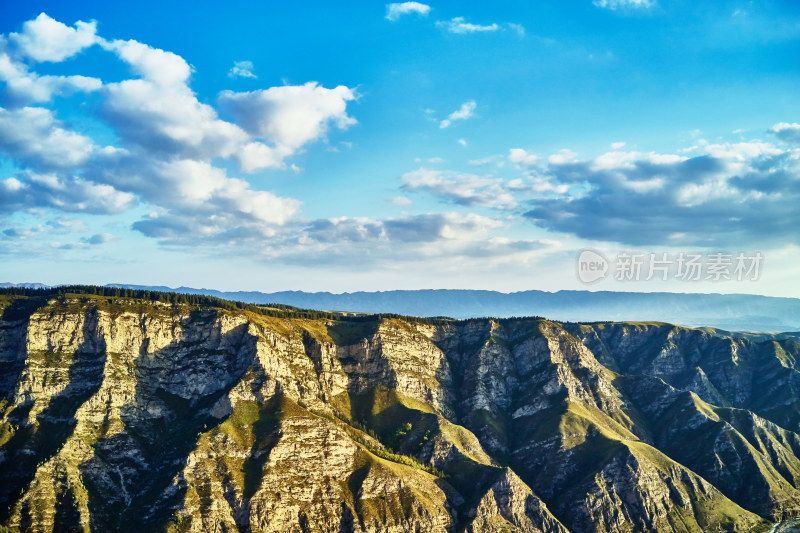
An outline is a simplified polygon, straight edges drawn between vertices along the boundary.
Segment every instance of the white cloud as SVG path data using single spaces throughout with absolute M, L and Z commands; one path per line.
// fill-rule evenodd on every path
M 397 3 L 391 3 L 386 5 L 386 19 L 392 21 L 396 21 L 403 15 L 415 13 L 426 17 L 430 10 L 430 6 L 422 3 L 411 1 L 407 2 Z
M 4 38 L 0 35 L 0 81 L 6 82 L 5 93 L 6 105 L 13 107 L 22 106 L 34 103 L 42 103 L 49 102 L 54 95 L 67 95 L 74 92 L 81 91 L 89 92 L 99 89 L 103 83 L 99 79 L 80 75 L 68 76 L 49 75 L 41 76 L 30 71 L 25 64 L 13 58 L 11 52 L 6 48 Z
M 443 171 L 422 168 L 404 174 L 399 178 L 403 184 L 403 189 L 408 191 L 421 190 L 428 192 L 453 203 L 466 206 L 481 206 L 499 209 L 510 209 L 517 205 L 514 196 L 508 192 L 500 179 L 483 177 L 472 174 L 466 174 L 449 171 Z
M 448 127 L 452 124 L 452 121 L 459 120 L 465 120 L 473 117 L 476 106 L 476 102 L 471 100 L 463 103 L 459 109 L 451 113 L 448 118 L 440 122 L 440 128 L 444 129 Z
M 742 163 L 765 155 L 770 156 L 776 156 L 784 152 L 783 150 L 768 143 L 756 141 L 750 142 L 729 143 L 721 144 L 708 144 L 703 147 L 706 153 L 714 157 L 727 160 L 732 163 Z
M 781 122 L 772 126 L 768 131 L 780 139 L 786 142 L 800 144 L 800 124 L 794 123 Z
M 626 143 L 624 142 L 614 142 L 609 146 L 614 150 L 619 150 L 625 147 Z
M 390 199 L 391 203 L 397 206 L 407 206 L 412 204 L 414 202 L 408 198 L 404 196 L 395 196 Z
M 593 170 L 602 170 L 624 168 L 632 169 L 638 164 L 642 162 L 648 162 L 656 165 L 676 163 L 686 160 L 686 157 L 673 154 L 659 154 L 654 152 L 644 153 L 633 151 L 624 152 L 622 151 L 612 151 L 601 155 L 595 158 L 591 164 Z M 563 160 L 551 161 L 554 164 L 564 164 L 576 161 L 577 153 L 561 151 L 565 154 Z
M 522 149 L 509 149 L 508 160 L 525 172 L 526 178 L 507 181 L 494 177 L 423 168 L 401 175 L 404 191 L 424 191 L 448 202 L 467 206 L 514 210 L 518 206 L 525 206 L 524 216 L 546 230 L 572 234 L 580 238 L 637 245 L 658 244 L 726 247 L 759 244 L 798 242 L 799 213 L 795 207 L 800 200 L 800 159 L 795 148 L 756 141 L 709 144 L 697 146 L 691 158 L 682 154 L 612 150 L 585 161 L 566 148 L 542 160 Z M 781 122 L 769 130 L 781 139 L 790 142 L 800 125 Z M 473 163 L 492 164 L 493 157 Z
M 69 212 L 84 212 L 100 214 L 108 214 L 122 212 L 136 205 L 136 198 L 131 194 L 119 191 L 107 184 L 99 184 L 74 176 L 62 176 L 53 173 L 41 174 L 29 172 L 20 174 L 16 177 L 0 181 L 0 189 L 3 193 L 0 197 L 0 211 L 10 212 L 38 207 L 47 207 Z
M 142 78 L 107 84 L 104 89 L 106 99 L 102 106 L 104 115 L 125 140 L 146 151 L 208 161 L 218 157 L 234 159 L 246 173 L 269 167 L 281 167 L 285 158 L 293 154 L 307 143 L 323 137 L 330 122 L 343 129 L 356 122 L 346 114 L 347 102 L 357 98 L 353 90 L 343 86 L 327 89 L 313 82 L 298 86 L 285 86 L 244 93 L 222 91 L 218 101 L 241 125 L 222 120 L 212 106 L 200 102 L 187 84 L 192 69 L 180 56 L 131 41 L 115 41 L 103 45 L 124 59 Z M 273 145 L 266 145 L 258 139 L 270 141 Z
M 345 265 L 348 269 L 372 267 L 379 265 L 391 267 L 435 258 L 445 260 L 464 257 L 486 261 L 518 260 L 526 258 L 542 249 L 554 246 L 552 242 L 533 240 L 513 240 L 491 235 L 505 225 L 501 221 L 471 213 L 466 214 L 449 212 L 409 216 L 379 220 L 343 217 L 313 221 L 301 231 L 303 236 L 290 247 L 283 248 L 279 245 L 269 252 L 283 262 L 306 264 Z M 354 262 L 354 253 L 358 260 Z
M 149 154 L 148 156 L 192 158 L 207 162 L 217 157 L 239 159 L 248 171 L 267 166 L 279 166 L 283 157 L 274 154 L 271 148 L 256 142 L 238 125 L 221 120 L 212 106 L 200 102 L 187 84 L 191 71 L 190 65 L 180 56 L 133 41 L 102 42 L 102 47 L 116 54 L 142 77 L 108 84 L 102 90 L 105 99 L 101 106 L 104 117 L 120 136 L 123 142 Z
M 577 159 L 577 154 L 569 149 L 561 149 L 558 153 L 552 154 L 548 157 L 548 162 L 552 165 L 561 165 L 569 163 Z
M 597 7 L 610 10 L 627 9 L 647 9 L 652 7 L 656 4 L 655 0 L 593 0 L 593 4 Z
M 248 256 L 262 256 L 272 262 L 309 266 L 319 264 L 357 269 L 371 268 L 377 265 L 395 268 L 399 265 L 436 258 L 449 259 L 460 257 L 483 258 L 488 261 L 525 257 L 542 249 L 553 246 L 551 242 L 532 240 L 513 240 L 492 235 L 505 226 L 500 220 L 471 213 L 446 212 L 375 219 L 360 217 L 340 217 L 293 223 L 282 227 L 273 227 L 266 233 L 263 227 L 225 227 L 224 220 L 176 217 L 170 214 L 155 216 L 135 224 L 135 228 L 170 245 L 195 247 L 202 243 L 226 246 L 234 254 L 246 252 Z
M 406 242 L 434 242 L 444 240 L 467 240 L 495 229 L 500 228 L 503 224 L 495 219 L 471 213 L 455 213 L 451 212 L 412 216 L 404 219 L 386 219 L 382 221 L 387 235 L 391 240 Z
M 344 129 L 357 122 L 347 112 L 347 104 L 358 97 L 353 89 L 343 86 L 328 89 L 313 82 L 298 86 L 282 86 L 246 93 L 222 92 L 218 100 L 236 122 L 222 119 L 214 106 L 201 102 L 189 85 L 193 70 L 187 61 L 178 55 L 132 40 L 106 40 L 96 35 L 94 23 L 68 27 L 43 15 L 7 39 L 0 35 L 0 75 L 2 96 L 15 107 L 0 108 L 0 151 L 18 167 L 13 176 L 0 179 L 0 212 L 9 213 L 43 208 L 63 212 L 110 214 L 128 210 L 139 202 L 146 204 L 151 214 L 132 225 L 140 233 L 175 244 L 194 244 L 198 239 L 234 247 L 281 235 L 286 242 L 303 237 L 298 231 L 300 201 L 253 188 L 248 181 L 229 175 L 219 160 L 235 161 L 245 173 L 267 167 L 302 170 L 298 165 L 283 162 L 312 142 L 324 138 L 332 127 Z M 39 61 L 64 60 L 94 43 L 127 64 L 134 77 L 104 84 L 100 80 L 81 76 L 41 76 L 18 57 Z M 98 90 L 100 118 L 116 137 L 116 146 L 98 146 L 92 138 L 69 129 L 48 105 L 53 96 L 75 90 Z M 110 238 L 101 232 L 58 248 L 100 244 Z M 233 65 L 251 72 L 252 65 L 241 62 Z M 24 107 L 32 102 L 43 103 L 44 107 Z
M 5 195 L 11 196 L 10 195 L 18 193 L 28 186 L 16 178 L 13 177 L 0 181 L 0 186 L 3 190 Z
M 134 79 L 106 85 L 103 90 L 105 99 L 100 108 L 106 120 L 120 135 L 124 143 L 154 154 L 171 155 L 209 160 L 215 157 L 229 157 L 244 149 L 250 141 L 248 135 L 237 125 L 221 120 L 211 106 L 199 102 L 191 90 L 186 85 L 176 84 L 165 87 L 146 79 Z
M 469 241 L 490 231 L 500 228 L 504 225 L 495 219 L 471 213 L 445 212 L 447 213 L 433 213 L 378 220 L 366 218 L 355 218 L 343 217 L 317 220 L 310 223 L 304 230 L 307 242 L 328 243 L 335 245 L 350 242 L 355 243 L 364 242 L 372 245 L 417 246 L 433 243 L 440 245 L 448 241 L 455 242 Z
M 238 148 L 233 156 L 242 170 L 247 173 L 251 173 L 264 168 L 278 168 L 283 166 L 283 160 L 292 154 L 293 150 L 283 147 L 274 148 L 266 145 L 260 142 L 250 142 Z M 290 165 L 290 170 L 296 168 Z
M 464 206 L 483 207 L 504 211 L 513 210 L 534 198 L 560 196 L 569 192 L 570 185 L 559 181 L 549 174 L 547 165 L 540 165 L 540 158 L 522 149 L 517 148 L 509 150 L 508 160 L 525 173 L 527 177 L 507 180 L 490 175 L 479 175 L 446 170 L 437 170 L 422 168 L 407 172 L 400 176 L 403 191 L 424 191 L 446 202 Z M 496 155 L 477 160 L 468 161 L 469 165 L 477 166 L 494 165 L 500 169 L 504 163 L 502 155 Z
M 463 139 L 458 139 L 457 141 L 461 146 L 466 147 L 468 143 L 467 142 L 466 140 L 462 138 Z
M 235 61 L 233 66 L 228 73 L 228 77 L 233 78 L 241 77 L 246 78 L 256 79 L 257 77 L 253 72 L 254 67 L 252 61 Z
M 161 206 L 186 216 L 201 218 L 208 217 L 220 219 L 223 215 L 231 220 L 241 220 L 250 224 L 281 225 L 299 210 L 300 201 L 279 197 L 269 192 L 253 190 L 248 182 L 241 179 L 228 177 L 226 171 L 207 162 L 190 159 L 179 159 L 140 161 L 137 156 L 123 153 L 110 155 L 97 161 L 87 174 L 92 179 L 110 184 L 118 189 L 131 192 L 143 198 L 153 205 Z
M 520 183 L 521 188 L 518 190 L 525 191 L 530 191 L 537 195 L 544 195 L 548 194 L 563 195 L 569 191 L 569 186 L 565 184 L 557 184 L 553 183 L 552 179 L 548 177 L 535 177 L 530 185 L 525 185 L 524 183 Z
M 219 98 L 220 105 L 234 116 L 239 124 L 251 135 L 273 142 L 277 147 L 293 151 L 307 143 L 324 137 L 330 123 L 343 130 L 357 122 L 347 114 L 347 102 L 355 100 L 357 96 L 354 90 L 341 85 L 333 89 L 327 89 L 312 81 L 300 86 L 284 86 L 249 92 L 222 91 Z
M 476 33 L 495 32 L 501 29 L 497 23 L 493 23 L 488 25 L 480 25 L 466 22 L 464 17 L 456 17 L 448 21 L 438 21 L 436 25 L 448 32 L 454 34 L 465 34 Z
M 720 247 L 797 243 L 800 220 L 796 206 L 800 199 L 800 160 L 793 151 L 759 141 L 711 144 L 696 148 L 697 155 L 689 158 L 681 155 L 614 151 L 584 161 L 573 157 L 552 162 L 541 172 L 554 184 L 569 185 L 569 190 L 555 196 L 533 199 L 528 202 L 531 207 L 526 216 L 545 229 L 573 234 L 582 238 L 638 245 L 660 244 Z
M 523 149 L 517 148 L 509 149 L 509 160 L 513 163 L 521 167 L 530 167 L 536 165 L 540 158 L 538 155 L 530 153 Z
M 25 22 L 21 33 L 11 33 L 8 40 L 14 44 L 21 54 L 37 62 L 59 62 L 73 56 L 96 42 L 96 22 L 77 21 L 73 29 L 49 17 L 45 13 L 41 13 L 36 19 Z
M 26 107 L 10 111 L 0 107 L 0 150 L 23 166 L 37 169 L 48 168 L 74 168 L 86 162 L 94 149 L 94 144 L 90 138 L 62 128 L 49 109 L 36 107 Z
M 105 49 L 113 52 L 121 59 L 130 65 L 133 71 L 145 79 L 160 86 L 165 87 L 184 84 L 188 79 L 191 73 L 191 67 L 183 58 L 174 53 L 151 47 L 145 44 L 132 40 L 125 41 L 121 40 L 108 41 L 100 40 L 100 45 Z

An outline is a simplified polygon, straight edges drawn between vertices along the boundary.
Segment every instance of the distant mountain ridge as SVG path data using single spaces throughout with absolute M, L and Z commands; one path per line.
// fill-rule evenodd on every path
M 48 287 L 47 285 L 40 283 L 9 283 L 0 283 L 0 288 L 22 288 L 39 289 L 43 289 Z
M 506 293 L 484 290 L 439 289 L 341 293 L 290 291 L 268 293 L 256 291 L 222 291 L 204 288 L 156 286 L 114 283 L 105 286 L 111 287 L 205 295 L 256 304 L 280 303 L 300 308 L 365 313 L 394 313 L 413 316 L 445 316 L 459 319 L 481 317 L 541 316 L 556 320 L 578 322 L 611 321 L 661 321 L 691 327 L 711 327 L 729 331 L 800 332 L 800 299 L 741 294 L 696 293 L 585 291 L 568 290 L 552 292 L 533 290 Z M 42 283 L 0 283 L 0 287 L 45 288 Z
M 692 327 L 708 326 L 733 331 L 800 331 L 800 299 L 741 294 L 695 294 L 662 292 L 646 293 L 602 291 L 564 291 L 550 292 L 533 290 L 510 293 L 482 290 L 402 290 L 343 293 L 288 291 L 269 293 L 250 291 L 231 292 L 183 287 L 148 286 L 124 284 L 108 284 L 113 287 L 208 295 L 256 304 L 279 303 L 302 308 L 370 313 L 396 313 L 415 316 L 446 316 L 455 318 L 529 316 L 542 316 L 556 320 L 580 322 L 603 321 L 661 321 Z

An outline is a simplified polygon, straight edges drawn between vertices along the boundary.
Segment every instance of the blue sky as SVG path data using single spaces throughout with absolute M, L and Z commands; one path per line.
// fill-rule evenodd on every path
M 686 292 L 740 292 L 799 297 L 800 125 L 799 111 L 800 3 L 767 1 L 693 2 L 659 0 L 577 0 L 568 2 L 265 2 L 194 2 L 191 9 L 178 2 L 3 2 L 0 14 L 0 281 L 59 283 L 126 283 L 200 286 L 231 290 L 376 290 L 419 288 L 668 290 Z M 613 277 L 587 287 L 576 276 L 576 259 L 583 248 L 593 248 L 612 260 L 621 253 L 763 254 L 759 280 L 683 280 L 617 281 Z

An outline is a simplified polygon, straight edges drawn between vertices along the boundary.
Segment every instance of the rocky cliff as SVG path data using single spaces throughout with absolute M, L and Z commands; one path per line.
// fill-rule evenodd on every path
M 790 340 L 748 339 L 661 324 L 563 324 L 541 319 L 423 320 L 393 317 L 319 317 L 289 310 L 234 309 L 84 294 L 65 294 L 58 297 L 0 295 L 0 525 L 22 531 L 489 532 L 768 531 L 773 522 L 800 514 L 800 345 Z

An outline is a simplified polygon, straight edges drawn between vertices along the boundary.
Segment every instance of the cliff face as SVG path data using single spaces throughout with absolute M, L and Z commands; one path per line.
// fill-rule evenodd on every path
M 114 298 L 76 296 L 37 306 L 23 298 L 4 300 L 0 325 L 0 524 L 24 531 L 371 531 L 570 532 L 673 531 L 767 531 L 770 522 L 800 513 L 800 403 L 797 364 L 800 346 L 792 341 L 756 342 L 661 324 L 564 325 L 540 319 L 474 320 L 433 325 L 409 319 L 333 320 L 269 317 L 246 311 L 206 310 Z

